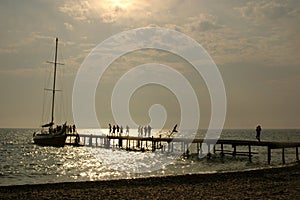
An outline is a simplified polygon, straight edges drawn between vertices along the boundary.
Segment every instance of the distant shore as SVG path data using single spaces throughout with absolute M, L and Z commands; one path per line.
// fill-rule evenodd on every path
M 32 185 L 10 186 L 4 186 L 0 187 L 0 199 L 66 199 L 70 198 L 75 199 L 132 199 L 176 199 L 233 199 L 300 199 L 300 162 L 291 166 L 254 170 L 242 172 L 233 172 L 209 174 L 200 174 L 160 177 L 132 179 L 126 180 L 97 181 L 89 182 L 78 182 Z

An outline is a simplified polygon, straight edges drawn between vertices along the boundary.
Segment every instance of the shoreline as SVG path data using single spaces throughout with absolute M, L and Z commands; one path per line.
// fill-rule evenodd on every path
M 57 199 L 76 198 L 92 198 L 109 199 L 113 198 L 124 199 L 141 199 L 146 198 L 155 199 L 178 198 L 202 198 L 209 199 L 213 198 L 222 199 L 269 198 L 300 199 L 300 161 L 292 165 L 252 170 L 229 172 L 221 172 L 206 174 L 193 174 L 143 178 L 111 180 L 100 181 L 72 182 L 26 185 L 4 186 L 0 186 L 0 199 L 30 199 L 53 198 Z

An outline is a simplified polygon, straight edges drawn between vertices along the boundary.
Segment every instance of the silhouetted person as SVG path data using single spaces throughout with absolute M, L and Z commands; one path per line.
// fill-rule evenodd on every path
M 173 129 L 172 132 L 172 133 L 176 132 L 174 133 L 178 132 L 177 129 L 177 124 L 176 124 Z
M 151 129 L 152 129 L 150 125 L 149 124 L 147 128 L 148 130 L 148 137 L 152 136 L 151 135 Z
M 176 124 L 173 129 L 170 135 L 169 134 L 169 138 L 172 134 L 179 132 L 177 130 L 177 124 Z
M 145 126 L 144 129 L 144 134 L 146 138 L 147 135 L 147 126 Z
M 129 135 L 129 127 L 130 126 L 126 125 L 126 134 Z
M 123 127 L 121 125 L 120 127 L 120 137 L 122 135 L 123 131 Z
M 116 130 L 116 126 L 114 124 L 112 130 L 113 135 L 114 135 Z
M 109 125 L 109 133 L 110 135 L 112 131 L 112 127 L 110 123 Z
M 256 128 L 256 138 L 259 142 L 260 140 L 261 130 L 262 130 L 260 125 L 259 124 Z
M 73 128 L 73 133 L 76 133 L 76 127 L 74 123 Z
M 119 126 L 117 124 L 116 131 L 117 129 L 117 135 L 119 132 Z
M 141 137 L 141 126 L 139 126 L 138 129 L 138 137 Z

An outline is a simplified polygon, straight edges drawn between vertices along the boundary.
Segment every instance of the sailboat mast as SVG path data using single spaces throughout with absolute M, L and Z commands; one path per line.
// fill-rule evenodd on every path
M 54 106 L 55 98 L 56 82 L 56 76 L 57 60 L 57 56 L 58 42 L 58 38 L 56 38 L 55 56 L 54 63 L 54 72 L 53 77 L 54 75 L 53 84 L 53 88 L 52 103 L 52 107 L 51 120 L 51 124 L 55 123 L 54 122 Z

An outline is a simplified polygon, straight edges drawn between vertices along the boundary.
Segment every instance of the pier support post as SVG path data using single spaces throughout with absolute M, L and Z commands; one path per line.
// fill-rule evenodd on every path
M 285 148 L 282 148 L 282 163 L 285 164 Z
M 222 143 L 221 146 L 221 157 L 224 157 L 224 148 Z
M 252 162 L 251 149 L 251 145 L 248 145 L 249 155 L 248 154 L 249 158 L 249 162 Z
M 211 149 L 210 151 L 210 145 L 211 144 L 207 143 L 208 152 L 207 153 L 207 159 L 210 159 L 211 157 L 211 151 L 210 153 Z
M 236 157 L 236 145 L 233 145 L 233 154 L 232 152 L 233 157 Z
M 268 164 L 270 164 L 271 160 L 271 149 L 269 145 L 268 147 Z
M 126 144 L 126 150 L 130 149 L 128 148 L 129 144 L 129 140 L 127 135 Z
M 188 145 L 187 147 L 186 150 L 187 148 L 186 153 L 186 157 L 189 158 L 190 154 L 190 152 L 188 148 Z
M 90 135 L 89 142 L 89 146 L 92 147 L 92 135 Z
M 122 148 L 123 144 L 123 139 L 119 139 L 119 148 Z
M 152 151 L 153 153 L 156 149 L 156 143 L 153 139 L 153 135 L 152 138 Z
M 201 142 L 200 147 L 198 154 L 200 156 L 197 156 L 202 158 L 203 154 L 202 150 L 202 146 L 203 142 L 202 144 Z

